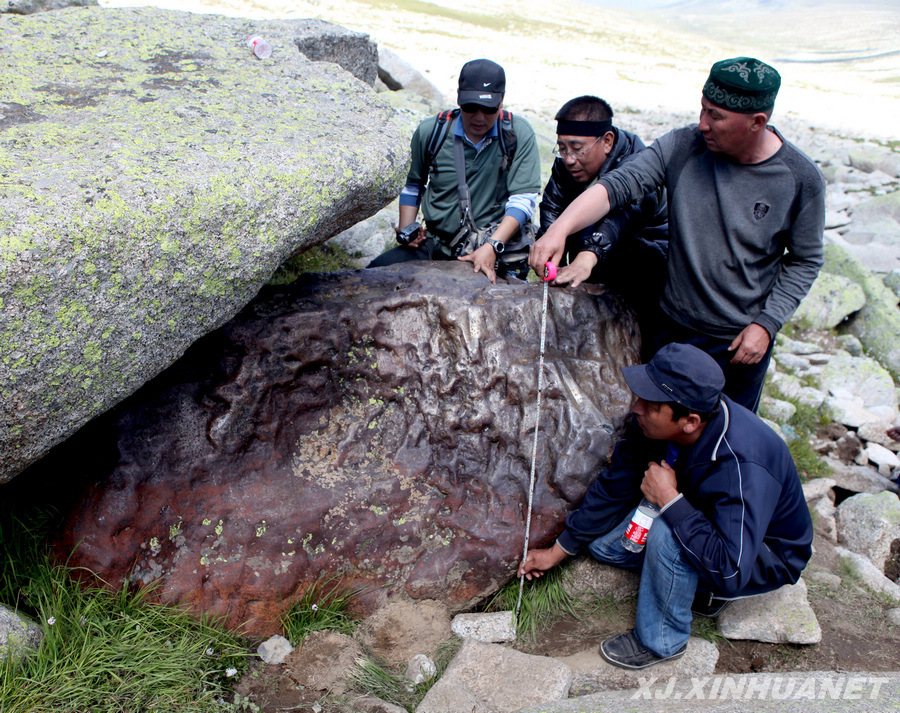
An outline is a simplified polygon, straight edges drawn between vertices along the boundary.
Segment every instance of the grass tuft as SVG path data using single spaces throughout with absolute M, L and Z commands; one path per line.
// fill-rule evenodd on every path
M 724 643 L 734 648 L 734 644 L 719 632 L 717 619 L 697 616 L 692 619 L 691 630 L 691 635 L 708 641 L 719 647 Z
M 833 471 L 814 449 L 811 444 L 818 426 L 831 422 L 829 411 L 824 407 L 818 409 L 786 396 L 768 382 L 764 388 L 766 394 L 774 398 L 792 403 L 797 409 L 787 423 L 795 433 L 795 437 L 790 439 L 788 443 L 788 448 L 802 480 L 806 481 L 822 477 L 829 477 Z
M 334 575 L 316 580 L 280 619 L 286 636 L 293 646 L 297 646 L 313 631 L 328 630 L 349 635 L 356 629 L 357 619 L 349 608 L 355 598 L 362 592 L 364 588 L 355 588 L 349 589 L 341 586 L 340 578 Z
M 516 623 L 517 633 L 520 637 L 526 635 L 534 641 L 539 628 L 568 614 L 574 616 L 578 614 L 578 602 L 564 588 L 567 565 L 563 563 L 538 578 L 525 582 L 520 613 Z M 519 579 L 513 579 L 498 591 L 487 605 L 486 611 L 515 611 L 518 599 Z
M 459 650 L 462 642 L 456 636 L 438 646 L 433 658 L 437 671 L 431 679 L 415 685 L 406 680 L 405 673 L 395 666 L 388 666 L 367 655 L 356 660 L 357 668 L 349 678 L 350 685 L 355 689 L 393 704 L 411 712 L 415 711 L 431 687 L 440 679 L 450 662 Z
M 243 642 L 210 617 L 195 618 L 186 610 L 151 602 L 152 588 L 111 590 L 99 584 L 85 586 L 73 579 L 71 569 L 53 564 L 44 543 L 49 514 L 41 512 L 29 521 L 8 516 L 0 518 L 0 549 L 5 555 L 0 565 L 0 602 L 34 618 L 43 628 L 44 639 L 36 651 L 14 658 L 9 656 L 0 666 L 0 711 L 120 713 L 126 711 L 200 712 L 222 710 L 221 698 L 230 689 L 230 680 L 243 670 L 248 652 Z

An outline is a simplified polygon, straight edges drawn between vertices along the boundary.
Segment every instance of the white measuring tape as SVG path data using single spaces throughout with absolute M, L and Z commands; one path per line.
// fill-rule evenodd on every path
M 528 500 L 528 506 L 522 563 L 527 559 L 533 503 L 533 499 L 535 482 L 536 456 L 540 418 L 541 401 L 546 332 L 546 325 L 548 302 L 548 284 L 557 277 L 557 269 L 555 263 L 547 262 L 544 269 L 542 311 L 541 320 L 538 381 L 537 382 L 537 397 L 536 418 L 533 442 Z M 525 575 L 523 574 L 520 578 L 517 604 L 515 611 L 515 621 L 517 627 L 522 600 Z

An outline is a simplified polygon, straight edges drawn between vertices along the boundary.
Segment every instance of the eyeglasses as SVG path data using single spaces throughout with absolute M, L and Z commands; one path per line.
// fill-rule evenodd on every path
M 560 149 L 558 146 L 552 151 L 553 155 L 559 158 L 565 159 L 566 158 L 572 158 L 580 161 L 586 154 L 602 137 L 599 137 L 587 147 L 576 151 L 568 151 Z
M 499 109 L 498 107 L 487 107 L 476 104 L 465 104 L 460 106 L 462 111 L 469 114 L 473 114 L 480 111 L 486 115 L 492 115 L 497 113 Z

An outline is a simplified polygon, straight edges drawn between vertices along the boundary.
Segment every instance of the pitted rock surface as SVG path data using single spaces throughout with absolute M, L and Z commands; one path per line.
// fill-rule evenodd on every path
M 297 48 L 314 46 L 313 37 L 319 31 L 330 46 L 344 42 L 360 48 L 374 80 L 375 52 L 368 38 L 322 22 L 302 20 L 258 21 L 147 8 L 73 8 L 30 15 L 0 14 L 0 62 L 5 69 L 0 114 L 0 483 L 6 482 L 93 417 L 110 408 L 177 359 L 195 340 L 233 318 L 288 257 L 322 242 L 380 210 L 395 197 L 405 179 L 409 141 L 395 122 L 392 110 L 371 88 L 334 63 L 309 61 Z M 245 45 L 250 33 L 263 34 L 274 46 L 272 58 L 260 62 Z
M 122 405 L 115 430 L 118 465 L 81 494 L 56 545 L 65 554 L 78 546 L 69 564 L 87 567 L 108 581 L 158 581 L 163 600 L 189 602 L 261 636 L 278 630 L 277 617 L 294 595 L 322 575 L 340 575 L 348 585 L 367 585 L 364 607 L 392 598 L 440 601 L 456 612 L 484 599 L 513 577 L 523 546 L 536 409 L 542 285 L 514 280 L 493 286 L 464 263 L 427 263 L 312 276 L 285 288 L 268 288 L 232 321 L 194 346 L 178 364 Z M 549 544 L 608 456 L 632 401 L 620 368 L 637 362 L 639 344 L 634 319 L 617 298 L 598 288 L 552 289 L 548 316 L 545 373 L 537 451 L 532 546 Z

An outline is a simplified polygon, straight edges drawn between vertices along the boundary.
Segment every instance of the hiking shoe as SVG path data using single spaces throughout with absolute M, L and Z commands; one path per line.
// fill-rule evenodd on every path
M 639 670 L 662 662 L 675 660 L 683 656 L 687 647 L 687 643 L 673 654 L 667 657 L 658 656 L 641 645 L 632 630 L 605 640 L 601 643 L 599 653 L 609 663 L 626 669 Z
M 691 606 L 691 612 L 695 615 L 703 617 L 711 618 L 715 617 L 723 611 L 732 601 L 713 596 L 710 592 L 697 592 Z

